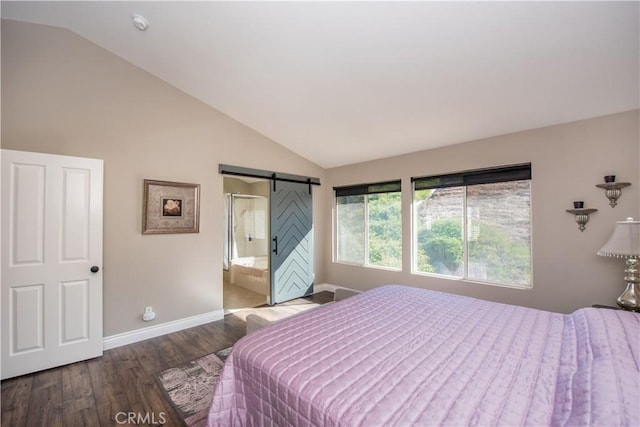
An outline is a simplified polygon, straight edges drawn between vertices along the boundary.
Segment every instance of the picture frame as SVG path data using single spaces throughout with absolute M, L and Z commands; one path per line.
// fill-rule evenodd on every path
M 200 188 L 199 184 L 153 180 L 144 179 L 143 204 L 142 234 L 199 233 L 199 206 Z

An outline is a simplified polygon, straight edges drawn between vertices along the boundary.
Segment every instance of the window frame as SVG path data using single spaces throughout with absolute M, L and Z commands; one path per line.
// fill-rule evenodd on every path
M 448 174 L 411 178 L 411 275 L 426 276 L 486 285 L 527 290 L 532 289 L 534 281 L 533 274 L 534 269 L 533 264 L 532 201 L 532 183 L 531 162 L 506 166 L 472 170 Z M 530 238 L 529 249 L 529 285 L 497 282 L 468 277 L 469 266 L 468 212 L 467 194 L 469 185 L 478 185 L 529 180 L 529 234 Z M 439 273 L 418 271 L 418 246 L 417 219 L 415 201 L 416 190 L 462 187 L 463 191 L 462 198 L 463 204 L 462 209 L 463 267 L 463 276 L 456 276 Z M 434 184 L 427 184 L 428 188 L 422 188 L 416 189 L 416 182 L 424 182 L 428 180 Z
M 333 236 L 333 262 L 335 263 L 353 266 L 394 271 L 402 271 L 402 257 L 400 261 L 400 267 L 395 267 L 383 266 L 369 263 L 369 257 L 370 253 L 369 244 L 369 195 L 389 193 L 400 193 L 400 219 L 401 229 L 400 236 L 401 248 L 403 235 L 402 230 L 402 188 L 401 179 L 395 180 L 373 183 L 345 186 L 333 187 L 334 224 L 332 236 Z M 354 196 L 363 195 L 364 197 L 364 251 L 363 255 L 364 261 L 360 263 L 339 259 L 338 216 L 338 197 Z

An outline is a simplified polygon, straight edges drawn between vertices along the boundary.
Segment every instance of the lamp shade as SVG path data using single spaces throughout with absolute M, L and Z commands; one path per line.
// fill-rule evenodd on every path
M 640 221 L 633 221 L 633 218 L 627 218 L 627 221 L 618 221 L 609 240 L 605 244 L 596 254 L 603 256 L 625 258 L 640 257 Z

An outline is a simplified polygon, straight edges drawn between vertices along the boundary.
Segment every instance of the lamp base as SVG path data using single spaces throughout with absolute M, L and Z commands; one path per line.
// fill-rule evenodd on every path
M 617 298 L 617 302 L 618 306 L 625 310 L 631 311 L 640 312 L 640 291 L 637 283 L 628 282 L 625 291 Z
M 622 309 L 631 311 L 640 312 L 640 291 L 639 287 L 640 279 L 638 272 L 639 261 L 638 258 L 629 258 L 626 260 L 625 279 L 627 285 L 625 290 L 617 299 L 617 303 Z

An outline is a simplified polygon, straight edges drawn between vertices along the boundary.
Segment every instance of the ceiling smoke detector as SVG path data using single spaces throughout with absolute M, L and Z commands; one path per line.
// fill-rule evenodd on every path
M 147 20 L 143 16 L 136 14 L 135 13 L 132 17 L 133 25 L 138 29 L 142 31 L 144 31 L 148 28 L 149 24 Z

